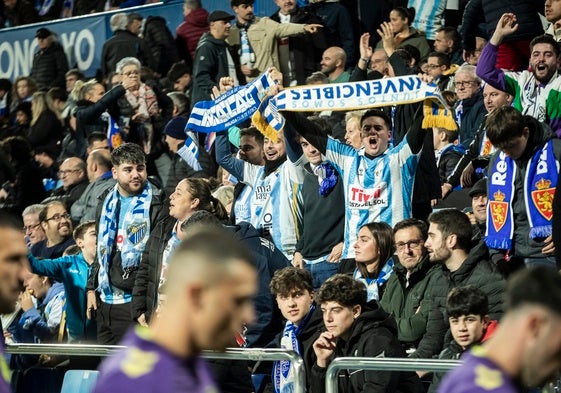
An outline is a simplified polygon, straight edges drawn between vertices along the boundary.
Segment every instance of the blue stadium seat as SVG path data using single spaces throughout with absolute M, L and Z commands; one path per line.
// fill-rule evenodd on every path
M 95 385 L 99 372 L 95 370 L 69 370 L 65 373 L 61 393 L 90 393 L 93 389 Z

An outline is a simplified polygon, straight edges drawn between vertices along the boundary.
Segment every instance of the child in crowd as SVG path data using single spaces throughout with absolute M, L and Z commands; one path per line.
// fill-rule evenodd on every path
M 453 288 L 448 296 L 446 308 L 450 325 L 450 330 L 453 338 L 440 354 L 438 359 L 459 359 L 462 354 L 472 346 L 481 343 L 490 337 L 497 325 L 497 321 L 491 321 L 488 314 L 488 299 L 486 294 L 476 287 L 471 285 Z M 434 373 L 433 380 L 429 392 L 435 392 L 444 375 L 443 373 Z
M 96 330 L 95 321 L 86 319 L 86 283 L 91 266 L 95 259 L 96 253 L 96 221 L 89 221 L 79 225 L 74 231 L 73 235 L 80 252 L 75 255 L 67 255 L 60 258 L 38 260 L 29 253 L 29 259 L 32 271 L 37 274 L 47 276 L 63 283 L 67 295 L 66 314 L 66 324 L 68 332 L 68 339 L 69 343 L 84 341 L 95 342 L 96 336 Z

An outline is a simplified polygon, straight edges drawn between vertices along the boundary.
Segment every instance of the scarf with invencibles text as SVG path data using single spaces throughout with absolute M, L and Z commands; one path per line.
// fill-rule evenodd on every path
M 383 286 L 389 279 L 393 273 L 394 262 L 391 257 L 383 267 L 379 273 L 377 278 L 367 278 L 363 277 L 359 269 L 355 269 L 353 278 L 358 281 L 362 282 L 366 286 L 367 292 L 367 301 L 375 300 L 379 302 L 379 288 Z
M 119 225 L 123 230 L 123 243 L 120 250 L 122 267 L 125 274 L 130 274 L 138 265 L 150 233 L 150 207 L 152 199 L 152 187 L 148 181 L 139 195 L 133 196 L 124 215 L 120 223 L 120 199 L 117 184 L 105 199 L 102 209 L 98 232 L 97 257 L 100 265 L 99 274 L 99 282 L 104 288 L 109 286 L 108 272 L 110 259 L 117 235 Z
M 551 139 L 534 153 L 528 165 L 524 181 L 524 197 L 527 215 L 530 227 L 529 237 L 533 239 L 544 239 L 552 234 L 553 201 L 558 180 L 559 165 L 553 151 L 553 145 Z M 505 250 L 510 250 L 512 246 L 512 239 L 514 231 L 514 222 L 512 204 L 515 191 L 514 181 L 517 168 L 513 159 L 500 152 L 491 170 L 489 181 L 488 201 L 487 212 L 488 216 L 485 242 L 491 248 Z
M 277 140 L 277 133 L 284 124 L 283 116 L 277 111 L 294 111 L 299 112 L 320 111 L 344 111 L 405 104 L 425 101 L 422 128 L 441 127 L 454 131 L 458 128 L 451 111 L 442 97 L 435 84 L 426 84 L 417 76 L 411 75 L 375 80 L 322 85 L 292 87 L 281 91 L 273 97 L 267 97 L 270 88 L 277 83 L 272 79 L 270 69 L 247 85 L 235 87 L 213 101 L 200 101 L 196 103 L 191 113 L 186 129 L 204 133 L 219 132 L 244 121 L 253 115 L 253 121 L 262 133 L 273 140 Z
M 273 381 L 275 393 L 292 393 L 294 390 L 294 372 L 290 361 L 286 360 L 279 361 L 275 361 L 273 368 Z M 281 349 L 293 350 L 300 355 L 300 351 L 297 338 L 300 333 L 305 327 L 315 311 L 316 306 L 313 302 L 308 312 L 301 322 L 298 326 L 289 321 L 286 322 L 281 341 Z

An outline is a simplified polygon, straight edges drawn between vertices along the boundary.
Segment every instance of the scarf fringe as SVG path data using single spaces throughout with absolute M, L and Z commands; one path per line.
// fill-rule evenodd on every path
M 487 236 L 485 239 L 485 242 L 489 248 L 503 250 L 509 250 L 511 249 L 512 239 L 502 238 L 491 238 Z
M 530 229 L 530 238 L 534 239 L 541 238 L 546 238 L 552 235 L 552 226 L 550 225 L 543 225 L 545 226 L 540 226 L 534 227 Z

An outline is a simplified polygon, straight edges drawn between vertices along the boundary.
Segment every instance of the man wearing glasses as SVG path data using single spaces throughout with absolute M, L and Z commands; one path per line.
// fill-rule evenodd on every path
M 436 265 L 432 264 L 429 260 L 426 248 L 424 246 L 427 236 L 428 228 L 425 222 L 414 218 L 404 220 L 396 224 L 393 231 L 396 250 L 394 257 L 394 274 L 390 278 L 380 301 L 380 306 L 395 317 L 398 329 L 398 338 L 405 350 L 409 353 L 413 352 L 426 331 L 430 305 L 428 294 L 438 270 Z
M 62 256 L 65 249 L 69 246 L 75 244 L 72 234 L 73 228 L 70 216 L 64 204 L 60 201 L 53 201 L 46 204 L 39 214 L 39 218 L 40 224 L 45 234 L 46 239 L 32 245 L 30 251 L 37 258 L 55 259 Z
M 354 250 L 352 246 L 356 241 L 358 231 L 362 225 L 371 222 L 385 222 L 393 227 L 398 222 L 411 216 L 413 187 L 419 154 L 423 145 L 424 134 L 421 130 L 421 120 L 420 111 L 403 140 L 396 146 L 390 148 L 391 130 L 391 119 L 381 110 L 369 110 L 361 117 L 361 139 L 363 148 L 359 150 L 328 137 L 316 124 L 293 112 L 282 112 L 286 119 L 293 127 L 285 127 L 285 139 L 294 138 L 293 128 L 331 162 L 341 176 L 345 195 L 345 203 L 347 207 L 345 214 L 345 232 L 341 271 L 354 270 Z
M 72 157 L 65 160 L 60 166 L 60 168 L 57 174 L 62 183 L 62 186 L 54 190 L 51 196 L 44 201 L 43 203 L 55 200 L 60 200 L 64 202 L 66 206 L 70 209 L 74 203 L 78 200 L 88 185 L 87 170 L 85 162 L 81 159 L 76 157 Z
M 484 104 L 481 85 L 483 81 L 475 74 L 476 67 L 471 65 L 467 64 L 462 66 L 456 71 L 454 84 L 456 93 L 458 100 L 454 108 L 456 117 L 456 121 L 459 126 L 459 136 L 460 142 L 465 148 L 469 147 L 482 123 L 487 113 Z
M 44 205 L 40 204 L 34 204 L 26 207 L 22 213 L 22 217 L 24 225 L 23 227 L 23 231 L 26 242 L 29 247 L 42 241 L 46 239 L 46 235 L 42 227 L 39 219 L 39 215 L 40 211 L 44 209 Z

